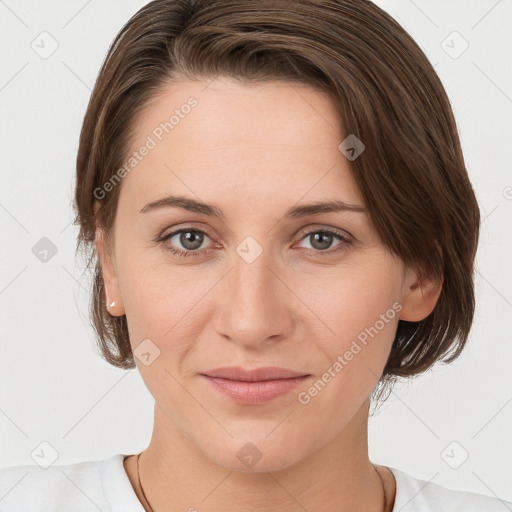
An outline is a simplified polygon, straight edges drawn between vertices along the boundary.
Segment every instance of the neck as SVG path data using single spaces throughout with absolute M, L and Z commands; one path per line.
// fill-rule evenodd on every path
M 325 512 L 336 512 L 383 511 L 384 496 L 382 476 L 388 493 L 386 512 L 392 511 L 394 499 L 394 479 L 379 466 L 374 466 L 368 458 L 367 437 L 368 404 L 367 400 L 342 431 L 326 444 L 318 446 L 316 450 L 301 457 L 292 465 L 264 470 L 238 470 L 217 464 L 208 457 L 178 429 L 174 423 L 156 405 L 154 429 L 150 444 L 139 460 L 140 480 L 149 504 L 145 501 L 138 483 L 136 456 L 126 460 L 125 468 L 139 499 L 148 512 L 173 512 L 179 510 L 200 510 L 206 506 L 210 511 L 239 512 L 242 501 L 244 510 L 257 512 L 278 510 L 285 512 L 297 510 L 297 506 L 307 510 L 321 509 Z

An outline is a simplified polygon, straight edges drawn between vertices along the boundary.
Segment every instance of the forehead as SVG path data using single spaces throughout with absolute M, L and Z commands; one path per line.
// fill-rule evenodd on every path
M 286 195 L 294 202 L 307 193 L 309 199 L 326 199 L 326 192 L 331 198 L 361 203 L 360 194 L 352 177 L 348 161 L 337 147 L 344 138 L 342 121 L 327 95 L 306 85 L 275 81 L 256 84 L 242 84 L 229 78 L 219 77 L 212 81 L 185 81 L 166 85 L 134 122 L 131 153 L 139 154 L 124 179 L 122 195 L 149 200 L 165 193 L 177 192 L 200 195 L 202 199 L 217 202 L 220 194 L 225 201 L 230 190 L 240 195 L 264 196 L 278 200 Z M 144 146 L 151 149 L 142 151 Z

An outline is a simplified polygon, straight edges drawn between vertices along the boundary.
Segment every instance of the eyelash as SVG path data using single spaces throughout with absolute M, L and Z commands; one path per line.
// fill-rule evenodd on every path
M 309 249 L 305 249 L 322 256 L 331 255 L 331 254 L 340 252 L 346 249 L 352 242 L 349 238 L 336 231 L 325 229 L 317 229 L 305 233 L 301 240 L 301 241 L 314 234 L 318 233 L 327 234 L 332 234 L 342 242 L 333 249 L 321 250 Z M 166 249 L 179 257 L 186 257 L 198 255 L 200 253 L 205 250 L 198 249 L 191 251 L 185 251 L 173 248 L 168 244 L 166 242 L 174 236 L 183 232 L 189 232 L 200 233 L 209 237 L 208 233 L 200 229 L 189 227 L 177 230 L 158 238 L 156 241 L 163 243 L 167 246 Z M 206 249 L 207 254 L 214 249 Z

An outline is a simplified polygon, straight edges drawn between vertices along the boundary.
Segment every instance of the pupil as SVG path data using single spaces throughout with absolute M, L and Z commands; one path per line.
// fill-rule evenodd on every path
M 312 246 L 318 249 L 325 249 L 329 247 L 331 242 L 332 235 L 322 232 L 318 232 L 320 233 L 315 233 L 313 236 L 313 241 Z M 314 245 L 320 240 L 320 245 L 319 247 Z
M 185 248 L 190 250 L 194 250 L 200 247 L 202 243 L 202 235 L 203 234 L 191 231 L 181 233 L 180 242 Z

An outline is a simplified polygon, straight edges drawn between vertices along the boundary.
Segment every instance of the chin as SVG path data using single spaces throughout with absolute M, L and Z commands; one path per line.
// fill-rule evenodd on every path
M 275 438 L 271 441 L 266 437 L 269 432 L 265 431 L 261 436 L 245 436 L 245 439 L 253 439 L 253 441 L 239 441 L 240 437 L 230 438 L 229 445 L 212 443 L 211 438 L 207 446 L 203 448 L 203 453 L 216 464 L 232 471 L 244 473 L 265 473 L 283 470 L 297 463 L 308 454 L 301 452 L 305 449 L 303 443 L 295 448 L 291 442 L 286 442 L 285 438 Z

